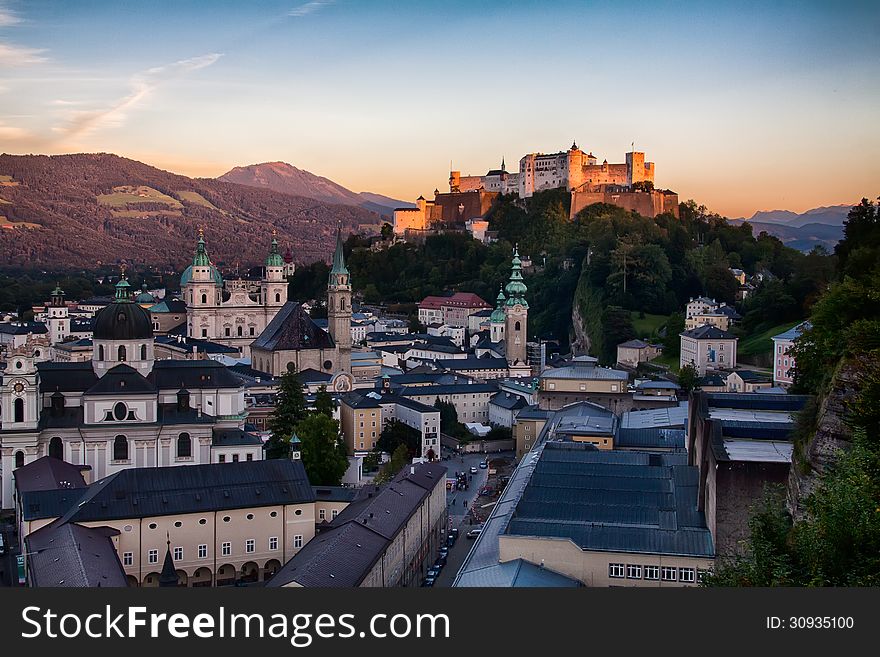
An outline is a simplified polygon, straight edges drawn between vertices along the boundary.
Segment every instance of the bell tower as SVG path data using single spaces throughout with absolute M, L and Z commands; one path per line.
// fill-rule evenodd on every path
M 277 239 L 273 230 L 273 237 L 270 248 L 270 252 L 265 262 L 265 274 L 261 283 L 261 296 L 264 306 L 278 308 L 287 302 L 287 291 L 288 285 L 284 273 L 285 263 L 279 252 Z
M 34 359 L 24 346 L 11 351 L 0 389 L 0 462 L 2 466 L 2 508 L 7 509 L 14 507 L 14 470 L 35 460 L 41 456 L 38 445 L 40 411 L 38 379 L 38 375 Z
M 70 322 L 68 309 L 64 300 L 65 294 L 57 284 L 51 295 L 51 302 L 47 310 L 47 321 L 49 332 L 49 340 L 51 345 L 57 344 L 63 341 L 70 333 Z
M 337 352 L 337 361 L 334 365 L 334 371 L 351 372 L 351 299 L 352 291 L 350 279 L 350 273 L 344 262 L 344 253 L 341 232 L 341 225 L 337 230 L 336 246 L 328 282 L 328 329 L 335 343 Z
M 527 364 L 527 332 L 528 304 L 525 298 L 527 288 L 523 280 L 521 270 L 521 262 L 518 251 L 515 247 L 510 278 L 505 290 L 508 296 L 505 302 L 505 327 L 504 331 L 505 347 L 505 355 L 509 365 Z

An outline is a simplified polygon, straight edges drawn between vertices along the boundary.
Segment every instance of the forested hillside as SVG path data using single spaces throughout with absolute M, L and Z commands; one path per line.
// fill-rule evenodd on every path
M 263 263 L 273 230 L 277 230 L 279 242 L 289 244 L 297 262 L 310 262 L 329 255 L 338 221 L 348 233 L 375 228 L 382 222 L 378 214 L 356 207 L 327 204 L 311 199 L 209 179 L 193 179 L 163 171 L 138 162 L 105 153 L 52 156 L 22 156 L 0 155 L 0 267 L 33 268 L 60 271 L 83 268 L 96 269 L 102 265 L 115 263 L 179 270 L 190 260 L 199 225 L 204 227 L 211 256 L 218 265 L 246 267 Z
M 844 240 L 837 244 L 834 280 L 813 305 L 810 315 L 811 326 L 794 345 L 797 363 L 794 391 L 815 395 L 815 402 L 805 407 L 798 419 L 794 458 L 787 490 L 768 490 L 765 502 L 753 511 L 746 556 L 734 563 L 723 565 L 709 583 L 714 585 L 741 586 L 803 585 L 808 586 L 880 586 L 880 214 L 876 205 L 865 200 L 850 211 L 844 230 Z

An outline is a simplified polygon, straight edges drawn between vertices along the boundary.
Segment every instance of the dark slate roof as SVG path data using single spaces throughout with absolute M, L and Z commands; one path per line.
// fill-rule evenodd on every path
M 679 335 L 686 337 L 701 340 L 706 340 L 710 339 L 714 340 L 725 339 L 729 340 L 736 339 L 736 336 L 728 332 L 711 325 L 705 325 L 682 333 Z
M 312 486 L 316 501 L 352 502 L 358 494 L 358 489 L 349 487 L 337 486 L 321 486 L 323 487 Z
M 206 359 L 202 360 L 160 360 L 155 362 L 152 370 L 147 378 L 161 390 L 185 388 L 189 389 L 208 388 L 240 388 L 242 385 L 239 379 L 224 365 L 216 361 Z
M 9 322 L 7 323 L 0 323 L 0 333 L 15 335 L 42 334 L 48 333 L 48 328 L 43 322 Z
M 528 402 L 521 396 L 508 393 L 499 392 L 490 399 L 490 403 L 505 409 L 508 410 L 516 410 L 524 408 L 528 406 Z
M 86 391 L 96 383 L 97 377 L 90 361 L 82 362 L 46 362 L 37 363 L 37 369 L 40 379 L 40 386 L 43 391 L 82 392 Z
M 494 382 L 465 383 L 438 385 L 414 386 L 405 387 L 401 389 L 399 395 L 404 396 L 432 395 L 492 393 L 498 391 L 498 383 Z
M 615 448 L 670 449 L 684 449 L 686 432 L 682 429 L 676 429 L 653 427 L 646 428 L 620 428 L 615 441 Z
M 244 446 L 251 445 L 263 445 L 263 440 L 258 436 L 236 428 L 231 429 L 214 429 L 212 437 L 212 445 L 216 447 Z
M 550 411 L 542 409 L 537 405 L 532 405 L 521 410 L 517 417 L 518 420 L 525 420 L 542 419 L 546 420 L 550 416 Z
M 29 553 L 28 564 L 31 585 L 37 587 L 127 587 L 127 580 L 111 537 L 119 534 L 118 530 L 107 527 L 86 527 L 79 524 L 57 521 L 30 533 L 25 539 L 25 546 Z
M 122 363 L 112 368 L 84 393 L 88 395 L 122 395 L 144 393 L 157 393 L 155 385 L 137 371 L 128 365 Z
M 716 308 L 715 312 L 726 315 L 729 319 L 734 320 L 742 319 L 741 317 L 734 307 L 727 305 L 723 305 Z
M 69 521 L 81 522 L 216 511 L 261 506 L 308 503 L 315 499 L 301 460 L 276 459 L 234 463 L 124 469 L 93 484 L 82 493 L 63 517 Z M 38 497 L 33 495 L 22 502 L 31 517 L 55 517 L 45 514 L 57 511 L 64 501 L 62 495 Z M 48 509 L 30 506 L 45 501 Z
M 81 472 L 91 470 L 91 466 L 85 465 L 74 465 L 53 457 L 45 456 L 14 470 L 13 474 L 16 488 L 19 494 L 32 491 L 85 488 L 86 483 Z
M 748 370 L 738 370 L 734 372 L 746 383 L 766 383 L 770 382 L 770 377 L 767 375 Z
M 776 440 L 781 441 L 790 440 L 794 426 L 794 422 L 772 422 L 752 420 L 737 420 L 724 419 L 715 421 L 720 424 L 722 436 L 730 438 L 743 438 L 759 440 Z
M 93 326 L 94 340 L 118 340 L 153 339 L 152 321 L 149 313 L 138 304 L 127 301 L 120 301 L 107 306 L 96 313 Z
M 642 349 L 648 347 L 648 343 L 638 339 L 633 339 L 617 345 L 618 348 L 627 348 Z
M 713 373 L 700 378 L 697 382 L 699 386 L 706 387 L 717 387 L 721 386 L 722 387 L 726 385 L 725 381 L 719 374 Z
M 249 365 L 239 364 L 227 366 L 227 368 L 232 374 L 241 379 L 244 383 L 249 384 L 255 383 L 258 379 L 262 382 L 267 382 L 271 381 L 275 378 L 269 373 L 254 369 Z
M 266 328 L 252 344 L 252 349 L 259 349 L 269 351 L 329 348 L 334 348 L 334 342 L 329 333 L 318 326 L 298 303 L 288 301 L 281 308 Z
M 702 513 L 697 510 L 698 470 L 687 465 L 687 454 L 604 451 L 576 443 L 549 442 L 544 448 L 507 528 L 507 534 L 568 539 L 585 550 L 713 557 L 714 550 L 711 536 Z
M 708 407 L 755 410 L 784 411 L 794 412 L 799 411 L 810 398 L 810 395 L 771 395 L 756 393 L 713 393 L 704 393 Z
M 658 389 L 677 390 L 681 387 L 671 381 L 661 380 L 659 381 L 643 381 L 636 386 L 636 389 Z
M 480 358 L 473 357 L 469 357 L 464 359 L 447 359 L 434 361 L 437 366 L 444 369 L 458 371 L 479 370 L 498 369 L 503 370 L 508 368 L 507 360 L 503 358 L 484 357 Z
M 332 377 L 332 375 L 328 373 L 319 371 L 312 368 L 307 368 L 297 372 L 296 378 L 303 384 L 318 383 L 329 383 Z
M 446 467 L 434 462 L 405 467 L 393 481 L 376 492 L 360 496 L 342 511 L 328 529 L 322 531 L 281 568 L 266 586 L 275 587 L 295 582 L 303 586 L 320 587 L 357 587 L 436 485 L 445 485 Z
M 280 587 L 293 582 L 309 587 L 336 587 L 349 588 L 358 586 L 387 547 L 387 542 L 385 538 L 366 527 L 357 523 L 347 523 L 341 527 L 322 531 L 311 540 L 266 583 L 266 587 Z

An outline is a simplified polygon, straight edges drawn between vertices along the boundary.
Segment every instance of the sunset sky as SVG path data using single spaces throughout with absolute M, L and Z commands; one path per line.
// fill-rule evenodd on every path
M 0 153 L 113 152 L 186 175 L 217 176 L 234 166 L 281 159 L 358 191 L 372 191 L 407 200 L 445 186 L 450 162 L 465 175 L 497 167 L 503 155 L 513 172 L 524 152 L 565 150 L 572 142 L 610 162 L 622 162 L 631 142 L 657 165 L 656 183 L 731 217 L 777 208 L 801 211 L 818 206 L 848 203 L 880 194 L 880 177 L 876 169 L 880 139 L 880 3 L 728 3 L 724 9 L 710 3 L 420 1 L 348 0 L 265 2 L 90 0 L 0 0 Z

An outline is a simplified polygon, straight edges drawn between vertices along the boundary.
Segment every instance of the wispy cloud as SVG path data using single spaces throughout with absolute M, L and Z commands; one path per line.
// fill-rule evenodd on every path
M 314 0 L 293 8 L 287 14 L 292 17 L 302 17 L 318 11 L 325 7 L 333 4 L 335 0 Z
M 22 128 L 14 126 L 10 126 L 0 122 L 0 138 L 16 141 L 27 139 L 31 136 L 29 132 Z
M 4 3 L 0 2 L 0 27 L 7 27 L 16 25 L 22 22 L 21 18 L 11 10 L 6 7 Z
M 66 123 L 53 129 L 61 141 L 69 141 L 88 135 L 101 128 L 115 127 L 123 124 L 129 112 L 150 96 L 156 89 L 169 82 L 197 70 L 205 68 L 215 63 L 222 56 L 221 52 L 204 55 L 178 61 L 170 64 L 152 68 L 143 73 L 132 76 L 129 81 L 129 93 L 104 107 L 91 110 L 72 110 Z M 75 101 L 55 101 L 55 104 L 63 106 Z
M 0 67 L 12 67 L 25 66 L 44 63 L 49 60 L 42 54 L 47 51 L 44 49 L 19 46 L 8 43 L 4 43 L 0 42 Z

